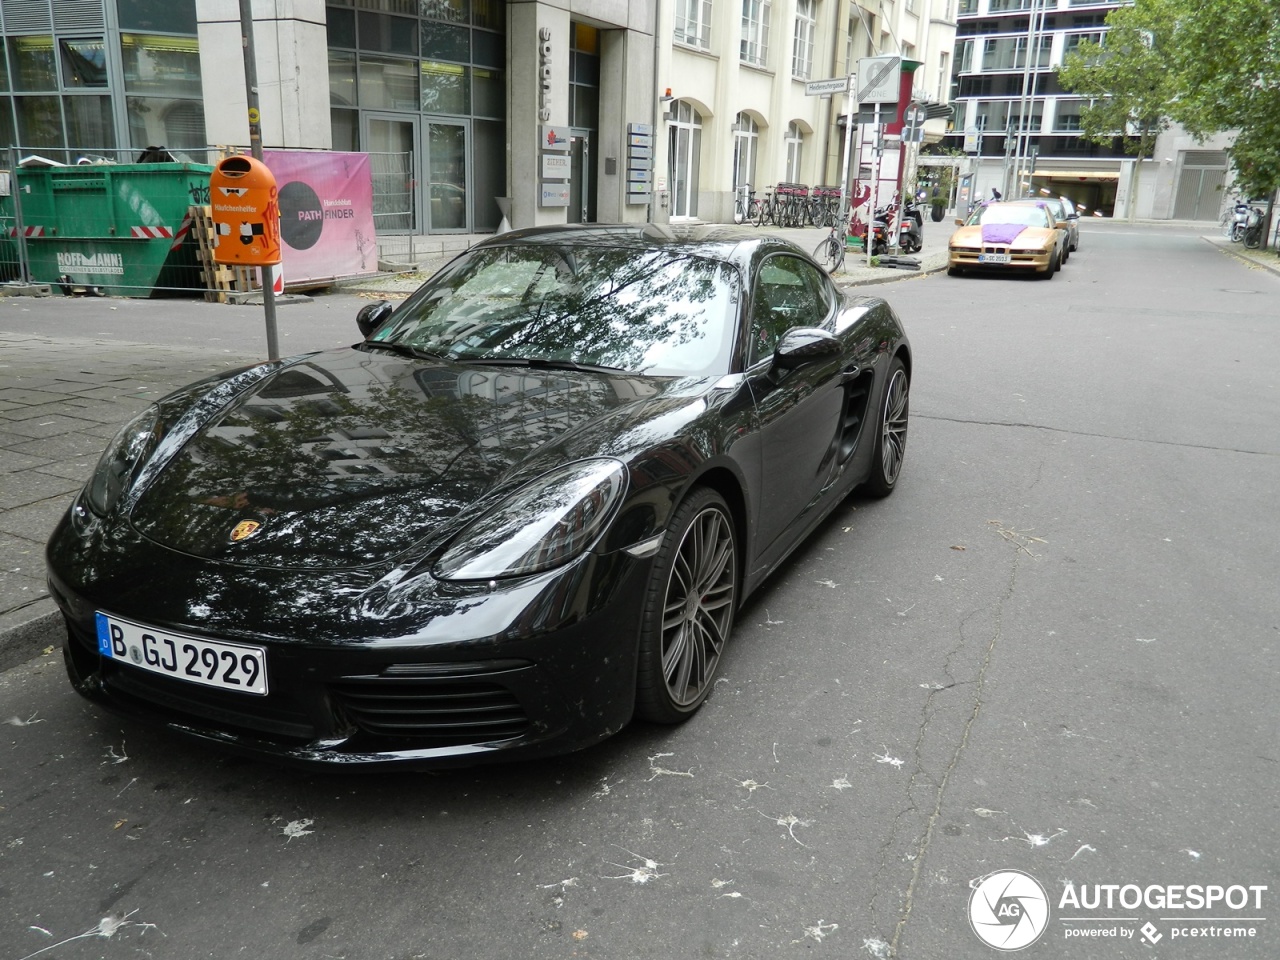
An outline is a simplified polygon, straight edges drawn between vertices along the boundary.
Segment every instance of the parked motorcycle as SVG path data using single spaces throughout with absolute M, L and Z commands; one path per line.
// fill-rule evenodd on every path
M 898 245 L 904 253 L 913 253 L 918 252 L 922 249 L 923 241 L 923 216 L 916 202 L 908 197 L 904 204 L 898 230 Z
M 1256 249 L 1261 246 L 1263 230 L 1264 211 L 1257 206 L 1250 206 L 1242 237 L 1245 248 Z
M 1243 241 L 1250 217 L 1251 206 L 1243 201 L 1239 201 L 1234 207 L 1231 216 L 1229 237 L 1232 242 L 1239 242 Z

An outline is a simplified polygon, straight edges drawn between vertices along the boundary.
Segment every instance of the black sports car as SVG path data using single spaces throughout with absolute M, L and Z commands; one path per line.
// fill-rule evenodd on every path
M 737 228 L 611 227 L 538 228 L 496 236 L 455 259 L 401 305 L 371 304 L 357 318 L 366 339 L 350 347 L 236 370 L 170 394 L 123 428 L 48 544 L 50 588 L 67 622 L 66 665 L 76 690 L 109 708 L 257 755 L 317 764 L 437 766 L 565 752 L 608 737 L 637 716 L 662 723 L 682 722 L 707 698 L 741 602 L 855 486 L 882 497 L 897 484 L 905 450 L 911 358 L 903 327 L 883 299 L 843 295 L 807 255 L 786 241 Z

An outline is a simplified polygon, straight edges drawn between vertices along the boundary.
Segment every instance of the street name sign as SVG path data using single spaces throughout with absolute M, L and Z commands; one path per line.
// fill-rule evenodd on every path
M 849 89 L 849 77 L 840 77 L 823 80 L 809 81 L 805 83 L 805 96 L 826 96 L 846 93 Z

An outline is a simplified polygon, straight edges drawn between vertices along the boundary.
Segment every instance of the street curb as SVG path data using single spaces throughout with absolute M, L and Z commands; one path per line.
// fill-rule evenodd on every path
M 1207 236 L 1201 236 L 1202 240 L 1226 254 L 1243 263 L 1259 267 L 1280 276 L 1280 256 L 1271 255 L 1271 259 L 1275 260 L 1274 264 L 1267 261 L 1260 256 L 1255 256 L 1243 249 L 1236 249 L 1240 245 L 1220 242 L 1218 238 Z
M 63 640 L 61 614 L 55 609 L 34 616 L 30 619 L 4 631 L 0 631 L 0 673 L 39 655 L 42 650 L 50 646 L 60 646 Z

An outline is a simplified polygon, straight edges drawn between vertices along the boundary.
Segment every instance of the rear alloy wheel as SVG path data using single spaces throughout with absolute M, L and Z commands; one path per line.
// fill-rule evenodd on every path
M 871 473 L 863 487 L 864 492 L 873 497 L 886 497 L 894 491 L 904 463 L 909 413 L 909 378 L 902 360 L 895 357 L 891 364 L 883 401 Z
M 714 490 L 699 487 L 682 502 L 671 517 L 668 532 L 654 560 L 653 572 L 643 611 L 639 652 L 636 714 L 643 719 L 668 725 L 683 722 L 697 710 L 712 689 L 718 664 L 732 630 L 738 594 L 737 541 L 733 520 L 725 502 Z

